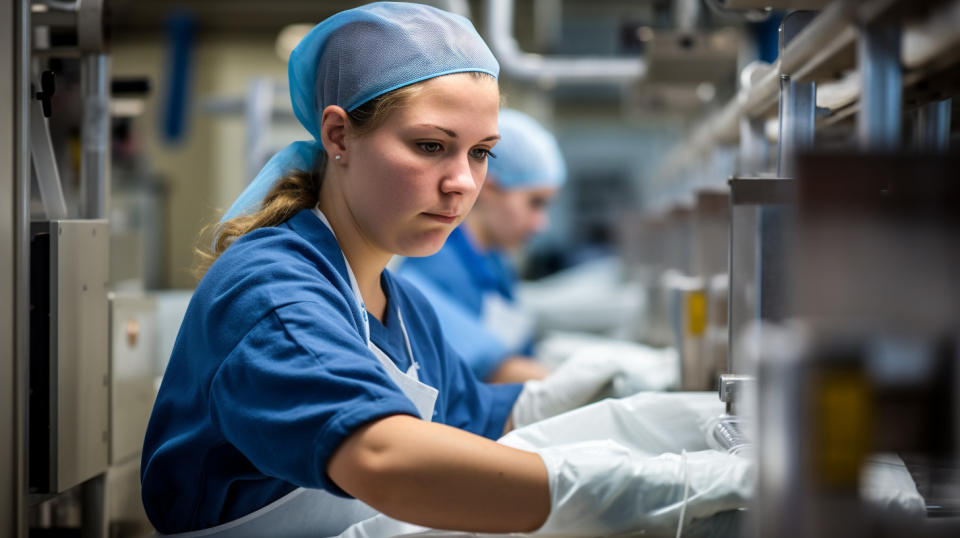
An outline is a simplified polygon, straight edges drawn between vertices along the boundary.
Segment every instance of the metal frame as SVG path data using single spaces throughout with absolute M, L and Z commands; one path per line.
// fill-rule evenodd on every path
M 109 232 L 107 220 L 32 221 L 32 293 L 34 331 L 31 342 L 36 347 L 31 354 L 31 429 L 46 420 L 49 432 L 31 430 L 30 451 L 34 461 L 30 468 L 29 484 L 31 492 L 56 494 L 64 492 L 104 472 L 108 468 L 109 426 L 109 388 L 103 381 L 109 378 L 109 335 L 107 285 Z
M 926 104 L 916 111 L 914 137 L 914 145 L 919 149 L 934 152 L 944 152 L 949 149 L 951 118 L 952 99 L 946 99 Z
M 16 53 L 16 72 L 14 76 L 17 85 L 15 112 L 18 116 L 18 129 L 20 138 L 16 146 L 14 160 L 16 168 L 15 247 L 16 280 L 15 287 L 16 329 L 15 403 L 17 427 L 16 433 L 18 472 L 16 515 L 16 536 L 24 538 L 27 534 L 27 475 L 29 453 L 27 448 L 26 423 L 28 414 L 29 314 L 30 262 L 29 254 L 30 192 L 29 103 L 32 97 L 30 90 L 30 52 L 32 48 L 31 3 L 27 0 L 13 0 L 16 7 L 15 18 L 20 22 L 14 33 L 17 40 L 14 49 Z
M 877 25 L 893 10 L 913 8 L 922 9 L 925 3 L 910 4 L 902 0 L 867 0 L 861 1 L 835 0 L 828 5 L 782 52 L 767 74 L 748 87 L 744 87 L 723 108 L 700 123 L 683 142 L 677 145 L 665 158 L 660 174 L 671 178 L 688 169 L 692 161 L 708 157 L 717 146 L 736 144 L 741 134 L 740 118 L 765 118 L 775 114 L 780 74 L 787 74 L 795 81 L 833 81 L 837 73 L 857 66 L 858 33 L 862 27 Z M 955 19 L 960 0 L 950 0 L 953 6 L 943 12 L 930 13 L 921 23 L 904 28 L 901 55 L 906 82 L 911 85 L 926 76 L 927 70 L 937 67 L 936 58 L 951 55 L 960 41 L 960 37 L 949 24 L 944 27 L 942 18 Z M 848 107 L 836 112 L 842 115 L 851 113 Z M 857 91 L 851 98 L 853 102 L 861 96 Z M 831 122 L 832 116 L 819 121 Z
M 30 90 L 30 53 L 32 46 L 31 3 L 27 0 L 14 0 L 19 27 L 15 31 L 17 42 L 15 46 L 17 64 L 14 79 L 17 83 L 16 110 L 20 139 L 17 145 L 14 160 L 16 164 L 16 233 L 14 258 L 17 272 L 15 297 L 16 313 L 16 383 L 17 435 L 18 461 L 17 536 L 23 537 L 27 535 L 27 472 L 29 456 L 26 433 L 28 412 L 29 316 L 30 262 L 29 254 L 30 192 L 29 104 L 32 97 Z
M 775 288 L 778 282 L 767 276 L 767 285 L 772 288 L 764 295 L 759 289 L 762 275 L 758 274 L 762 266 L 760 243 L 762 226 L 771 227 L 769 216 L 777 211 L 783 212 L 795 199 L 795 182 L 789 179 L 748 177 L 728 179 L 731 206 L 728 269 L 728 355 L 726 372 L 734 374 L 753 374 L 736 355 L 736 342 L 740 332 L 749 320 L 762 317 L 769 319 L 777 313 L 768 305 L 771 300 L 775 306 L 782 298 Z M 743 292 L 745 283 L 753 282 L 758 286 L 756 298 L 752 304 L 744 302 Z M 770 269 L 775 261 L 768 260 L 765 269 L 773 272 L 774 278 L 778 273 L 776 268 Z M 761 300 L 769 301 L 766 310 L 762 309 Z M 766 253 L 771 256 L 776 253 L 768 247 Z M 768 219 L 764 224 L 761 220 L 765 212 Z M 774 241 L 773 237 L 768 235 L 767 241 Z
M 762 320 L 780 321 L 787 316 L 788 300 L 784 284 L 791 279 L 791 266 L 789 261 L 788 230 L 790 219 L 788 206 L 766 205 L 758 207 L 756 268 L 757 288 L 757 315 Z M 793 177 L 795 154 L 813 145 L 814 138 L 816 103 L 816 81 L 797 81 L 787 74 L 780 74 L 778 156 L 777 181 Z M 790 44 L 811 25 L 817 16 L 816 12 L 799 11 L 789 13 L 780 25 L 779 46 L 781 57 L 785 54 Z
M 81 184 L 83 192 L 81 218 L 92 219 L 106 218 L 109 203 L 110 181 L 110 141 L 109 88 L 110 64 L 108 55 L 99 53 L 83 54 L 82 60 L 81 83 L 84 104 L 82 129 L 83 145 L 83 154 L 81 166 Z
M 782 178 L 793 177 L 793 160 L 796 153 L 812 146 L 814 138 L 816 103 L 816 82 L 797 82 L 791 79 L 789 75 L 781 75 L 781 83 L 778 146 L 778 177 Z
M 857 44 L 857 58 L 861 76 L 860 106 L 857 118 L 858 137 L 862 148 L 868 150 L 894 150 L 899 147 L 901 135 L 902 97 L 901 46 L 902 30 L 896 23 L 867 23 L 859 28 Z
M 0 38 L 4 41 L 0 49 L 0 208 L 0 282 L 0 399 L 0 438 L 5 440 L 0 446 L 0 534 L 13 537 L 25 537 L 26 491 L 26 452 L 24 432 L 26 412 L 26 359 L 28 352 L 27 326 L 29 273 L 26 234 L 29 217 L 29 173 L 28 63 L 26 59 L 30 48 L 29 3 L 21 0 L 0 0 Z
M 814 138 L 816 103 L 816 82 L 798 80 L 785 73 L 780 75 L 778 154 L 778 178 L 793 177 L 793 160 L 796 153 L 812 146 Z M 815 12 L 799 11 L 790 13 L 785 17 L 781 25 L 779 35 L 779 46 L 781 57 L 785 54 L 789 45 L 803 34 L 805 29 L 811 25 L 817 15 Z
M 744 205 L 783 205 L 795 202 L 795 183 L 788 179 L 766 178 L 732 178 L 727 182 L 730 188 L 731 204 L 735 206 Z
M 14 46 L 14 2 L 10 0 L 0 0 L 0 35 L 3 41 L 0 45 L 0 164 L 0 250 L 0 338 L 0 395 L 3 399 L 0 403 L 0 438 L 8 440 L 0 445 L 0 523 L 0 535 L 15 535 L 18 485 L 17 474 L 18 461 L 16 444 L 18 439 L 16 428 L 17 416 L 15 382 L 16 376 L 15 359 L 16 355 L 15 330 L 15 269 L 14 265 L 15 239 L 15 191 L 16 165 L 13 158 L 16 146 L 16 96 L 15 81 L 16 50 Z

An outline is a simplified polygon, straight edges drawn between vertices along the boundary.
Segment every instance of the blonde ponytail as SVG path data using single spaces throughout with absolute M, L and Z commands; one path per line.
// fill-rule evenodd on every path
M 277 181 L 264 199 L 261 208 L 252 214 L 239 216 L 207 227 L 201 235 L 200 244 L 195 250 L 197 261 L 193 272 L 198 279 L 202 277 L 217 258 L 235 241 L 242 236 L 256 229 L 275 226 L 284 222 L 303 209 L 315 207 L 318 203 L 322 174 L 315 172 L 308 172 L 297 170 L 288 174 Z M 215 239 L 209 241 L 211 234 Z

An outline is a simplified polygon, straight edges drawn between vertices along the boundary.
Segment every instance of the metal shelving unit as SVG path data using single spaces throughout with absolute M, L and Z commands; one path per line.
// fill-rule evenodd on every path
M 817 128 L 832 125 L 848 119 L 859 111 L 871 81 L 864 80 L 862 68 L 858 70 L 858 43 L 863 44 L 863 29 L 903 20 L 899 61 L 902 68 L 901 87 L 913 87 L 960 61 L 960 2 L 907 2 L 900 0 L 837 0 L 827 6 L 784 48 L 778 60 L 753 75 L 753 83 L 745 86 L 720 110 L 694 127 L 687 138 L 675 147 L 665 159 L 660 172 L 660 181 L 666 182 L 679 180 L 709 157 L 719 147 L 737 145 L 745 135 L 742 121 L 776 118 L 781 76 L 785 75 L 795 82 L 812 82 L 818 85 L 818 107 Z

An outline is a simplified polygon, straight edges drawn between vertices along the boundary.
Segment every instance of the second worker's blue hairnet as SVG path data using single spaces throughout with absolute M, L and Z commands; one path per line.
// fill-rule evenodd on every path
M 499 112 L 499 125 L 500 139 L 495 148 L 496 158 L 488 159 L 488 175 L 495 179 L 498 185 L 506 189 L 526 189 L 546 187 L 560 187 L 566 179 L 566 166 L 555 137 L 533 118 L 517 110 L 505 109 Z
M 322 111 L 329 105 L 337 105 L 349 112 L 375 98 L 398 88 L 443 75 L 466 72 L 483 72 L 497 78 L 500 65 L 468 19 L 430 6 L 401 2 L 377 2 L 335 14 L 314 27 L 291 53 L 288 64 L 289 84 L 294 114 L 315 140 L 294 143 L 275 154 L 228 210 L 222 221 L 256 210 L 277 179 L 295 169 L 312 170 L 322 146 L 319 141 Z

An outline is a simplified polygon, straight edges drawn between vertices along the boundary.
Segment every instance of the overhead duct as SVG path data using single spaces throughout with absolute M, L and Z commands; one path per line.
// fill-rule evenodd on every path
M 559 84 L 576 83 L 609 83 L 626 84 L 635 83 L 643 79 L 647 73 L 647 65 L 643 58 L 576 57 L 546 56 L 521 51 L 513 35 L 514 25 L 514 0 L 486 0 L 486 38 L 499 62 L 503 73 L 512 78 L 521 82 L 532 83 L 548 88 Z

